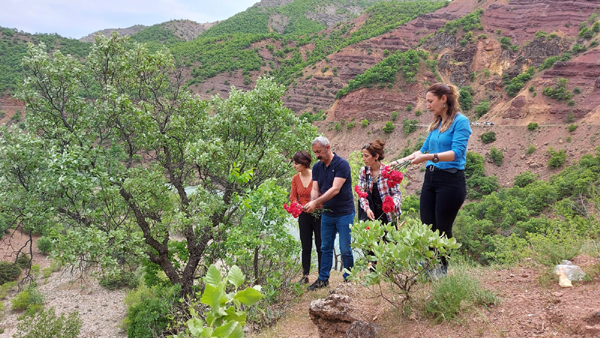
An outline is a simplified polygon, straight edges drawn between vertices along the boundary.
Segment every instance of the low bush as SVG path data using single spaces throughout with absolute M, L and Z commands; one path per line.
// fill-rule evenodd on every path
M 110 290 L 114 290 L 124 288 L 126 287 L 131 288 L 136 288 L 139 282 L 137 278 L 134 273 L 127 271 L 122 271 L 112 274 L 108 274 L 104 276 L 99 280 L 99 284 L 103 287 Z
M 72 312 L 66 317 L 64 313 L 59 316 L 56 316 L 54 307 L 47 310 L 41 310 L 31 316 L 25 316 L 17 325 L 17 334 L 13 337 L 20 338 L 31 338 L 50 337 L 71 338 L 75 338 L 79 336 L 82 325 L 82 321 L 77 312 Z
M 361 127 L 363 127 L 363 128 L 368 126 L 369 124 L 369 120 L 367 119 L 363 119 L 361 122 Z
M 534 131 L 538 129 L 539 127 L 538 123 L 532 122 L 527 125 L 527 129 L 530 131 Z
M 503 161 L 504 155 L 502 151 L 497 149 L 496 147 L 492 147 L 490 150 L 490 157 L 494 163 L 498 166 L 501 166 Z
M 385 133 L 392 133 L 395 129 L 395 127 L 393 123 L 394 122 L 388 121 L 382 129 Z
M 575 131 L 577 129 L 578 125 L 574 124 L 572 124 L 568 126 L 568 131 L 571 132 Z
M 514 185 L 522 188 L 534 182 L 538 179 L 537 175 L 529 171 L 527 171 L 517 175 L 514 179 Z
M 566 154 L 565 150 L 555 151 L 551 146 L 546 153 L 550 158 L 548 162 L 549 167 L 554 169 L 558 168 L 562 166 L 566 163 Z
M 532 144 L 531 143 L 526 151 L 526 154 L 532 154 L 536 149 L 536 147 Z
M 433 290 L 430 296 L 425 303 L 425 313 L 432 317 L 438 322 L 445 321 L 449 321 L 457 317 L 459 313 L 463 313 L 473 307 L 494 305 L 499 303 L 498 297 L 488 290 L 482 288 L 478 280 L 474 277 L 470 276 L 464 271 L 459 271 L 433 282 Z
M 22 270 L 21 269 L 18 265 L 9 262 L 1 261 L 0 262 L 0 285 L 4 285 L 2 284 L 9 282 L 16 280 L 19 275 L 20 275 Z
M 42 254 L 46 255 L 50 254 L 53 247 L 53 243 L 51 239 L 49 237 L 43 236 L 37 240 L 37 246 L 40 251 Z
M 421 223 L 418 219 L 406 217 L 399 230 L 394 223 L 383 224 L 379 221 L 363 221 L 352 224 L 352 232 L 354 241 L 352 247 L 368 254 L 357 260 L 351 274 L 351 279 L 359 279 L 368 285 L 378 285 L 383 282 L 389 283 L 392 287 L 392 291 L 402 296 L 399 304 L 394 300 L 387 299 L 392 305 L 401 308 L 406 301 L 410 304 L 412 293 L 412 288 L 416 283 L 425 281 L 425 270 L 437 266 L 440 262 L 440 256 L 445 255 L 461 246 L 453 237 L 449 239 L 445 236 L 441 236 L 437 230 L 433 232 L 429 226 Z M 369 261 L 377 261 L 377 265 L 368 271 Z
M 38 290 L 35 284 L 30 284 L 26 289 L 20 292 L 11 300 L 12 308 L 13 310 L 20 311 L 28 309 L 30 306 L 43 305 L 44 301 L 44 297 L 42 293 Z
M 25 269 L 29 268 L 31 265 L 31 261 L 30 256 L 24 253 L 22 253 L 18 256 L 17 261 L 17 266 L 18 264 L 20 268 Z
M 496 141 L 496 134 L 494 131 L 490 131 L 481 134 L 481 139 L 484 144 L 488 144 L 493 142 Z

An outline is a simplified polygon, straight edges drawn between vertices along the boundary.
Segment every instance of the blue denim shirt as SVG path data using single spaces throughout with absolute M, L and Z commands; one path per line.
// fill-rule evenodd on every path
M 441 169 L 446 169 L 455 168 L 459 170 L 464 170 L 466 162 L 467 144 L 472 132 L 469 121 L 467 117 L 459 113 L 456 116 L 450 127 L 445 131 L 441 133 L 439 131 L 439 127 L 429 133 L 420 151 L 424 153 L 427 151 L 430 153 L 439 153 L 451 150 L 455 152 L 455 161 L 439 162 L 435 164 L 431 161 L 427 161 L 426 166 L 433 165 Z

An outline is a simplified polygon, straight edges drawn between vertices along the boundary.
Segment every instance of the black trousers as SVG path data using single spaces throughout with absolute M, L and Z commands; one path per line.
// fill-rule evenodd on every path
M 321 216 L 314 217 L 310 214 L 302 212 L 298 218 L 300 239 L 302 248 L 302 253 L 301 255 L 303 271 L 303 275 L 308 275 L 310 271 L 313 234 L 318 258 L 318 271 L 320 271 L 322 254 L 321 253 Z
M 447 238 L 452 238 L 452 227 L 459 210 L 464 202 L 466 197 L 466 179 L 463 171 L 459 171 L 452 173 L 441 170 L 430 171 L 431 167 L 427 167 L 420 198 L 420 215 L 422 223 L 431 225 L 433 231 L 439 230 L 441 234 L 446 234 Z M 442 264 L 447 267 L 447 261 L 446 257 L 442 257 Z

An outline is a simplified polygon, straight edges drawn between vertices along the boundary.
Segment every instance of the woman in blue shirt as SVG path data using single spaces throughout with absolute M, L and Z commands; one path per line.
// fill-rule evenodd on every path
M 466 160 L 467 144 L 472 132 L 468 118 L 458 112 L 459 106 L 458 101 L 459 93 L 456 86 L 438 83 L 429 87 L 426 95 L 427 109 L 433 113 L 434 120 L 428 128 L 428 135 L 420 150 L 404 158 L 394 161 L 391 165 L 410 160 L 412 165 L 426 162 L 426 172 L 420 198 L 420 215 L 422 223 L 432 225 L 432 229 L 445 233 L 448 238 L 452 238 L 452 225 L 466 197 L 466 181 L 464 172 Z M 442 273 L 446 273 L 448 264 L 446 257 L 442 257 Z

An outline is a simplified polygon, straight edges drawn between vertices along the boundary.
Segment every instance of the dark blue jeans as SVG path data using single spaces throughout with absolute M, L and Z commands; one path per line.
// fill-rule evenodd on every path
M 322 240 L 321 250 L 322 254 L 321 267 L 318 278 L 321 280 L 328 280 L 330 276 L 330 272 L 333 264 L 333 251 L 336 233 L 339 233 L 339 247 L 342 257 L 343 265 L 345 269 L 351 269 L 354 264 L 353 253 L 350 245 L 351 241 L 351 234 L 350 226 L 354 221 L 354 212 L 348 215 L 333 217 L 323 214 L 321 220 L 321 242 Z M 349 275 L 344 272 L 343 276 L 345 278 Z

